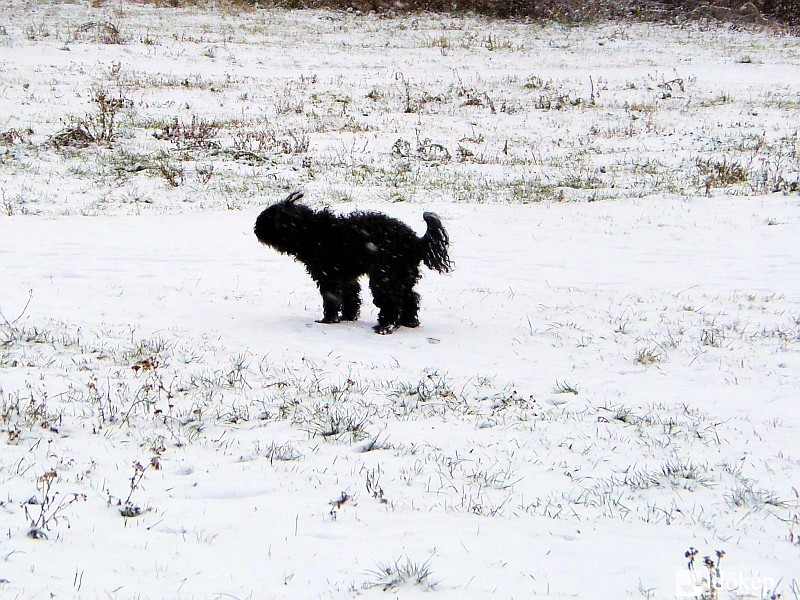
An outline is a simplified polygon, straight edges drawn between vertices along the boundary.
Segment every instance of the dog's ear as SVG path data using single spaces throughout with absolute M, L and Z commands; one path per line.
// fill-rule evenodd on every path
M 284 202 L 289 204 L 293 204 L 303 198 L 304 192 L 297 190 L 295 190 L 287 196 Z

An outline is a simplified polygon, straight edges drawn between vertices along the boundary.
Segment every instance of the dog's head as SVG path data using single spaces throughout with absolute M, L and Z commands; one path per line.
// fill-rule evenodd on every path
M 254 229 L 254 233 L 260 242 L 284 253 L 293 253 L 299 240 L 302 240 L 313 214 L 312 210 L 297 202 L 303 197 L 303 193 L 299 191 L 294 191 L 282 201 L 268 207 L 257 218 Z

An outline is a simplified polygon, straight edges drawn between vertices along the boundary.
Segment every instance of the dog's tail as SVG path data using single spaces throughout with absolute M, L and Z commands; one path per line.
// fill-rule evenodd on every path
M 427 230 L 421 239 L 422 257 L 424 264 L 431 269 L 443 273 L 452 271 L 454 266 L 448 255 L 449 237 L 441 222 L 440 218 L 434 212 L 424 212 L 423 217 L 427 224 Z

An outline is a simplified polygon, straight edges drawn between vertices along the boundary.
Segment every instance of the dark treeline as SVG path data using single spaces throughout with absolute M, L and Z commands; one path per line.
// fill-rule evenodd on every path
M 599 0 L 595 1 L 577 0 L 231 0 L 235 4 L 265 7 L 296 8 L 323 8 L 388 13 L 421 12 L 472 13 L 501 18 L 530 19 L 551 19 L 576 22 L 618 18 L 630 18 L 648 20 L 708 19 L 730 22 L 777 22 L 793 25 L 800 25 L 800 0 L 721 0 L 709 1 L 687 0 Z M 188 3 L 184 0 L 161 0 L 161 4 L 183 5 Z

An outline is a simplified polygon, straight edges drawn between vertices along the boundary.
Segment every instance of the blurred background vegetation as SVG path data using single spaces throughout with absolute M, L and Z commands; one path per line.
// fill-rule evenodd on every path
M 707 19 L 735 23 L 780 23 L 790 25 L 800 25 L 800 0 L 604 0 L 589 1 L 583 0 L 228 0 L 229 4 L 259 8 L 275 7 L 292 9 L 315 8 L 385 13 L 432 12 L 457 13 L 472 13 L 500 18 L 527 19 L 546 19 L 570 22 L 581 22 L 611 19 L 665 20 L 670 21 Z M 202 0 L 142 0 L 147 3 L 175 7 L 207 3 Z M 102 4 L 102 0 L 96 0 L 95 4 Z

